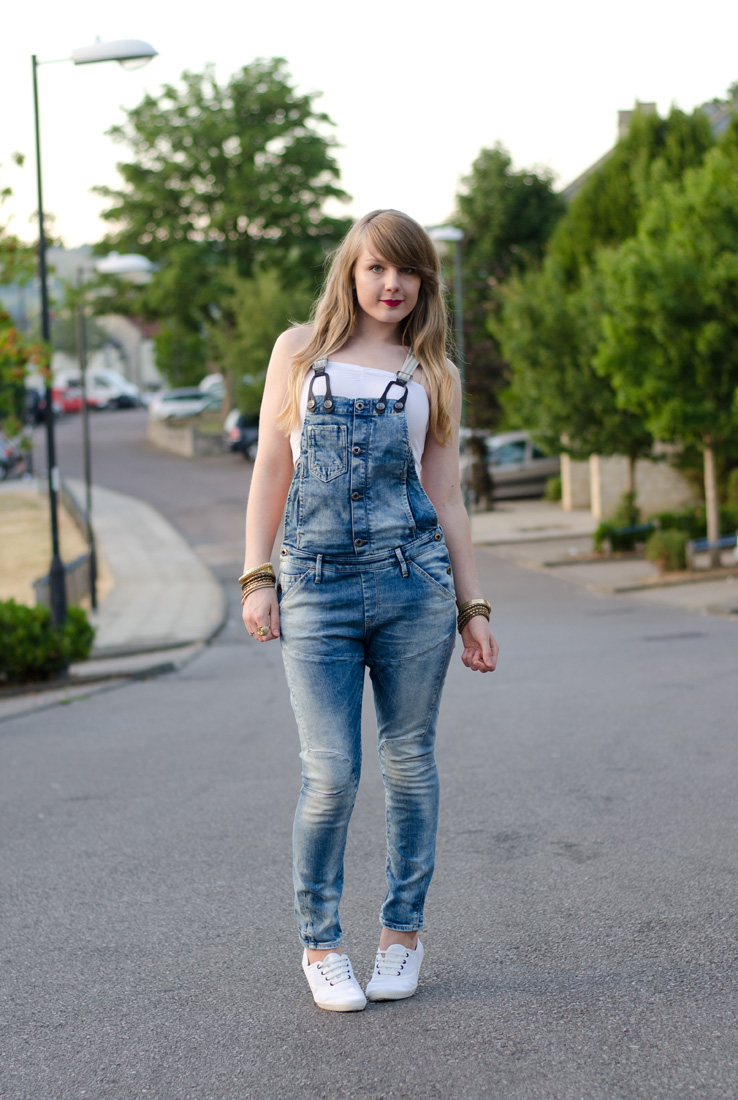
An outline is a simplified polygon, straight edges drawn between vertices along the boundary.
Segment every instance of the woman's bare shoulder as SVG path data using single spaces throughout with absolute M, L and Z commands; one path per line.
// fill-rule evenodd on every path
M 309 341 L 313 330 L 313 326 L 309 324 L 297 325 L 281 333 L 275 344 L 275 349 L 290 356 L 297 354 Z

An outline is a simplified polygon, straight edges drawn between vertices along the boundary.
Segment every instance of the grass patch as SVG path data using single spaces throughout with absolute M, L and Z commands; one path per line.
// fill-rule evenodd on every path
M 0 600 L 12 600 L 30 607 L 35 605 L 34 581 L 48 573 L 51 556 L 50 516 L 48 498 L 34 489 L 0 489 L 0 523 L 2 527 L 0 542 Z M 59 535 L 62 559 L 66 564 L 87 551 L 87 543 L 66 511 L 59 506 Z M 98 553 L 98 595 L 101 600 L 113 586 L 112 575 Z

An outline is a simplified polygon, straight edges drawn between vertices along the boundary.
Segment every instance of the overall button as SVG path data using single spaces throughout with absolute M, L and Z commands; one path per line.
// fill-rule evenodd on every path
M 352 492 L 351 497 L 352 501 L 357 501 L 361 499 L 361 495 L 360 493 L 355 491 L 356 492 Z
M 354 545 L 357 547 L 361 547 L 365 545 L 367 540 L 360 538 L 358 538 L 354 540 Z
M 364 409 L 366 407 L 365 406 L 364 402 L 360 401 L 356 401 L 355 404 L 355 408 L 360 411 Z
M 361 448 L 357 446 L 353 446 L 355 447 L 352 447 L 352 454 L 355 455 L 360 455 L 361 453 Z
M 438 532 L 433 535 L 435 541 L 441 541 L 443 537 L 441 533 L 439 532 Z

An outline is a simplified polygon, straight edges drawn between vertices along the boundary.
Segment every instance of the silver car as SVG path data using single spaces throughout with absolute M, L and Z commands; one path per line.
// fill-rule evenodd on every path
M 487 469 L 491 479 L 494 499 L 533 497 L 543 497 L 548 479 L 560 475 L 560 456 L 549 456 L 536 446 L 525 431 L 515 431 L 488 436 L 484 440 L 487 458 Z M 461 460 L 461 480 L 469 484 L 471 480 L 471 457 L 465 444 Z

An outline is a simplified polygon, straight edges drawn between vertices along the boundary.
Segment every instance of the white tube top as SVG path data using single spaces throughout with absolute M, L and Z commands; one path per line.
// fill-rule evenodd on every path
M 333 395 L 351 398 L 379 399 L 394 373 L 380 369 L 364 367 L 328 359 L 327 370 Z M 420 383 L 410 380 L 407 387 L 407 400 L 405 408 L 411 445 L 417 473 L 420 478 L 423 451 L 425 447 L 429 416 L 429 400 L 425 389 Z M 312 371 L 309 371 L 304 382 L 299 403 L 300 426 L 289 435 L 294 464 L 298 462 L 302 430 L 307 406 L 307 398 Z M 322 393 L 322 387 L 317 382 L 316 393 Z

